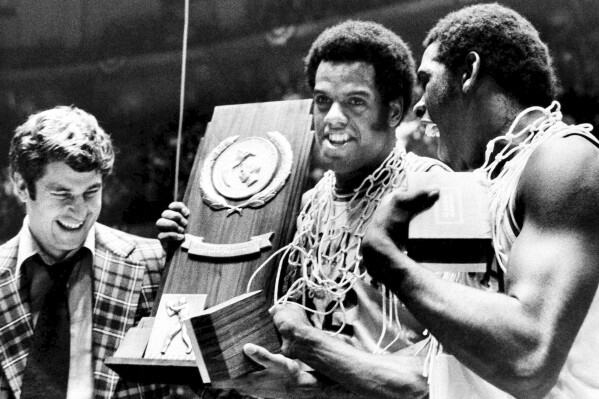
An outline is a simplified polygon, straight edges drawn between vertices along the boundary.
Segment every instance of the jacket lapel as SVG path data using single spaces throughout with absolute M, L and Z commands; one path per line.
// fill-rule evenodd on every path
M 15 276 L 19 235 L 0 247 L 0 340 L 2 347 L 0 354 L 0 363 L 6 378 L 15 396 L 19 396 L 22 376 L 26 364 L 27 344 L 33 332 L 28 291 L 23 273 Z
M 94 374 L 96 392 L 104 392 L 106 397 L 112 397 L 118 381 L 118 375 L 104 365 L 104 359 L 114 353 L 128 329 L 133 326 L 145 270 L 144 266 L 128 258 L 135 248 L 135 244 L 117 232 L 102 225 L 96 223 L 96 245 L 94 258 L 93 279 L 94 283 L 93 318 L 93 334 Z

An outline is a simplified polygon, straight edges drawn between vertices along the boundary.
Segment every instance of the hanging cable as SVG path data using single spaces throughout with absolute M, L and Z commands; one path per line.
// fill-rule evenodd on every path
M 188 33 L 189 21 L 189 0 L 184 0 L 184 25 L 183 34 L 182 55 L 181 76 L 180 99 L 179 116 L 176 149 L 176 158 L 174 182 L 174 201 L 178 200 L 179 183 L 178 185 L 181 151 L 184 107 L 185 93 L 186 70 L 187 52 Z

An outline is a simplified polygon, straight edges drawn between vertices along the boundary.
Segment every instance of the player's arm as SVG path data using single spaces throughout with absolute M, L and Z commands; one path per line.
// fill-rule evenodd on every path
M 533 154 L 524 171 L 519 186 L 518 206 L 523 212 L 523 228 L 511 250 L 507 267 L 505 293 L 489 293 L 442 280 L 422 268 L 399 249 L 404 241 L 410 216 L 435 200 L 436 193 L 396 193 L 382 204 L 363 243 L 365 262 L 371 274 L 391 287 L 420 322 L 452 353 L 467 366 L 493 384 L 518 397 L 542 397 L 554 384 L 594 296 L 599 282 L 599 151 L 583 139 L 573 137 L 546 143 Z
M 269 397 L 310 398 L 422 398 L 429 392 L 426 378 L 422 376 L 425 350 L 421 350 L 421 355 L 414 355 L 414 347 L 395 354 L 375 355 L 356 348 L 340 339 L 311 326 L 306 318 L 304 310 L 293 304 L 275 306 L 273 317 L 276 325 L 283 339 L 282 354 L 272 354 L 263 348 L 253 345 L 244 347 L 246 354 L 265 367 L 265 370 L 250 374 L 239 379 L 219 384 L 219 388 L 233 388 L 245 394 Z

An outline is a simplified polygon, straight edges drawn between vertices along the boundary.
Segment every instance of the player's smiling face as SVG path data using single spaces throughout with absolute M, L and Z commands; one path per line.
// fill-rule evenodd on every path
M 20 198 L 26 203 L 30 231 L 37 242 L 47 254 L 55 260 L 60 260 L 71 251 L 82 246 L 91 228 L 96 221 L 101 210 L 103 181 L 102 176 L 98 171 L 78 172 L 73 169 L 63 162 L 51 162 L 46 167 L 45 173 L 35 184 L 35 199 L 31 198 L 24 182 L 20 176 L 15 177 Z
M 388 117 L 389 113 L 383 105 L 381 96 L 375 85 L 375 71 L 373 65 L 363 62 L 332 62 L 322 61 L 318 67 L 315 78 L 313 114 L 318 150 L 327 167 L 339 175 L 350 174 L 360 170 L 378 166 L 391 151 L 395 143 L 394 129 L 389 127 Z

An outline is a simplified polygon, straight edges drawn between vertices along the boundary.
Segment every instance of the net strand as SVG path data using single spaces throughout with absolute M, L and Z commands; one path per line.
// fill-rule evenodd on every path
M 298 230 L 292 242 L 278 251 L 277 255 L 283 253 L 278 264 L 277 279 L 274 300 L 277 305 L 293 302 L 309 313 L 325 316 L 339 310 L 343 317 L 341 325 L 332 335 L 338 334 L 347 326 L 346 311 L 343 302 L 346 296 L 358 281 L 362 280 L 368 275 L 362 264 L 360 248 L 365 228 L 384 195 L 397 188 L 405 186 L 404 159 L 406 153 L 403 147 L 397 146 L 376 170 L 364 179 L 351 195 L 339 195 L 335 192 L 336 178 L 332 171 L 327 172 L 313 190 L 313 194 L 303 207 L 298 218 Z M 400 338 L 400 333 L 382 349 L 381 346 L 390 326 L 395 322 L 401 333 L 401 325 L 397 311 L 393 309 L 399 302 L 392 292 L 380 285 L 378 289 L 382 298 L 383 325 L 376 352 L 383 352 Z M 328 298 L 331 304 L 326 311 L 321 311 L 307 305 L 308 298 Z M 287 290 L 282 296 L 278 291 L 282 270 L 286 267 L 292 270 L 286 277 Z M 263 266 L 275 259 L 273 254 L 256 272 L 262 270 Z M 334 206 L 341 200 L 347 202 L 342 206 Z M 288 281 L 290 275 L 294 278 Z
M 487 144 L 485 162 L 482 167 L 475 171 L 483 174 L 489 184 L 491 196 L 490 200 L 492 227 L 492 239 L 498 265 L 505 273 L 510 247 L 519 231 L 519 227 L 515 224 L 512 202 L 515 198 L 516 189 L 527 162 L 534 150 L 549 139 L 558 135 L 562 136 L 571 133 L 578 133 L 589 134 L 593 128 L 591 124 L 568 125 L 563 122 L 559 103 L 555 100 L 548 108 L 531 107 L 521 112 L 512 124 L 507 133 L 492 140 Z M 524 117 L 536 112 L 542 113 L 539 117 L 516 133 L 516 128 Z M 491 157 L 497 145 L 503 146 L 495 157 Z

